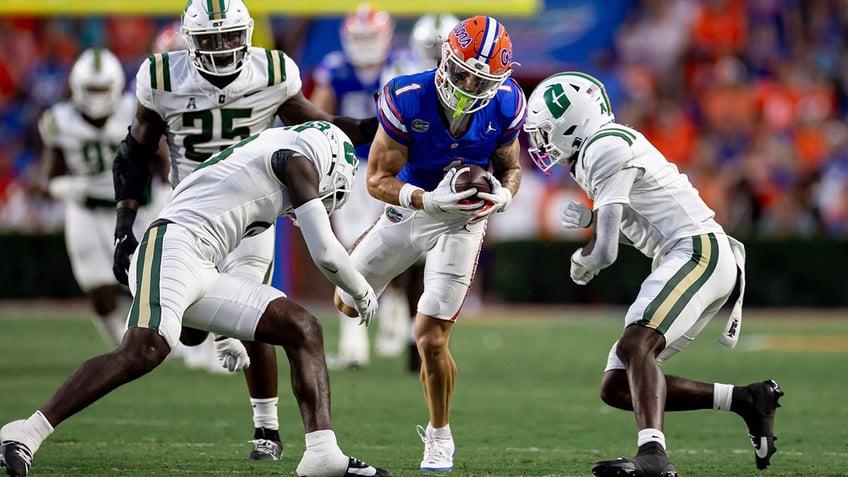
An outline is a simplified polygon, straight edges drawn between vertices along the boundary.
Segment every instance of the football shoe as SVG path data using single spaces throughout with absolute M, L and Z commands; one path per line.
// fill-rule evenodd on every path
M 676 468 L 669 460 L 664 449 L 657 442 L 650 442 L 641 446 L 636 456 L 631 459 L 620 457 L 614 460 L 596 462 L 592 468 L 593 475 L 600 477 L 679 477 Z
M 770 464 L 770 458 L 777 451 L 774 443 L 777 439 L 774 435 L 774 421 L 777 408 L 781 406 L 779 400 L 784 394 L 775 380 L 768 380 L 760 382 L 753 383 L 746 386 L 734 387 L 731 409 L 742 417 L 748 428 L 749 437 L 754 448 L 756 467 L 761 470 L 767 468 Z

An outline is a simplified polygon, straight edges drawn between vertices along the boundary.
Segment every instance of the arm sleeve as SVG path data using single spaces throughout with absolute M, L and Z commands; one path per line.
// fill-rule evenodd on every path
M 587 256 L 581 257 L 582 264 L 596 270 L 600 270 L 609 266 L 616 261 L 619 245 L 619 228 L 621 220 L 623 206 L 619 204 L 609 204 L 597 209 L 596 208 L 595 223 L 595 243 L 591 253 Z
M 349 255 L 344 248 L 338 241 L 332 230 L 329 218 L 321 201 L 316 198 L 303 204 L 295 209 L 296 218 L 313 262 L 329 281 L 354 297 L 363 297 L 367 292 L 369 285 L 358 271 L 354 267 Z

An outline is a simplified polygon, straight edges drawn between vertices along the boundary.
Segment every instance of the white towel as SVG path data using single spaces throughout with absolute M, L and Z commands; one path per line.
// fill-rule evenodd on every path
M 745 262 L 746 254 L 744 245 L 733 237 L 727 236 L 739 270 L 738 281 L 739 293 L 736 301 L 734 304 L 726 325 L 719 339 L 720 343 L 731 348 L 735 347 L 738 341 L 742 323 L 742 306 L 744 297 L 745 285 Z

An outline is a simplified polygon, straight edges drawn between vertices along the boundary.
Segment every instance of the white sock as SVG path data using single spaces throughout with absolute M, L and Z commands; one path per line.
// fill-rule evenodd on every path
M 342 313 L 339 313 L 340 326 L 339 331 L 339 356 L 345 363 L 349 363 L 353 362 L 361 364 L 368 364 L 370 355 L 370 348 L 368 330 L 365 326 L 360 326 L 358 319 L 348 317 Z
M 10 440 L 23 443 L 34 455 L 39 448 L 42 442 L 55 430 L 46 418 L 40 411 L 36 411 L 32 416 L 25 420 L 14 421 L 4 426 L 0 431 L 0 439 L 5 440 Z
M 253 411 L 253 420 L 255 428 L 263 428 L 271 430 L 278 430 L 278 414 L 277 410 L 278 402 L 278 397 L 260 399 L 251 397 L 250 401 Z
M 713 409 L 730 411 L 732 398 L 733 385 L 726 384 L 714 383 Z
M 449 424 L 443 427 L 439 428 L 435 428 L 428 422 L 426 434 L 435 438 L 440 439 L 452 440 L 452 436 L 450 426 Z
M 656 442 L 660 444 L 664 450 L 666 449 L 666 445 L 664 433 L 660 430 L 652 428 L 647 428 L 639 431 L 637 441 L 637 447 L 640 447 L 645 444 L 651 442 Z

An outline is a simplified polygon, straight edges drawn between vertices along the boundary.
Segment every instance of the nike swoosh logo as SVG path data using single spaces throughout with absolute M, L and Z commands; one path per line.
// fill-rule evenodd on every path
M 755 442 L 755 438 L 752 437 L 752 442 L 755 449 L 755 453 L 759 458 L 764 459 L 768 457 L 768 445 L 767 439 L 764 435 L 759 438 L 759 443 Z
M 331 268 L 324 265 L 322 265 L 322 268 L 333 274 L 337 273 L 338 271 L 338 267 L 335 267 Z
M 258 93 L 263 90 L 257 90 L 252 92 L 244 94 L 243 97 L 246 98 L 254 95 Z

